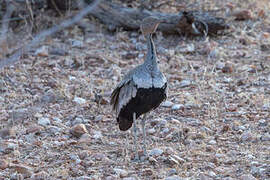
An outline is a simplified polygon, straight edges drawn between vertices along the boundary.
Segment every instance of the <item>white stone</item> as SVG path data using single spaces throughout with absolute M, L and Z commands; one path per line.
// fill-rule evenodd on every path
M 154 148 L 156 149 L 152 149 L 149 154 L 151 156 L 159 156 L 163 154 L 163 150 L 162 149 Z
M 209 144 L 213 145 L 217 143 L 215 140 L 211 140 L 210 139 Z
M 162 103 L 161 106 L 164 107 L 172 107 L 173 106 L 173 102 L 169 101 L 166 101 Z
M 165 178 L 165 180 L 181 180 L 183 179 L 178 176 L 174 175 L 172 176 L 168 176 L 170 177 Z
M 148 134 L 154 134 L 156 132 L 155 128 L 152 128 L 147 130 Z
M 48 54 L 48 47 L 47 46 L 43 46 L 39 48 L 35 51 L 35 55 L 40 56 L 48 56 L 49 52 Z
M 86 100 L 82 98 L 75 96 L 73 100 L 75 102 L 78 104 L 82 104 L 86 103 Z
M 83 47 L 83 42 L 78 40 L 71 40 L 71 43 L 72 47 L 80 48 Z
M 49 119 L 47 118 L 46 118 L 43 117 L 39 119 L 38 122 L 39 125 L 46 126 L 50 125 L 50 123 L 51 123 Z
M 183 80 L 179 83 L 179 87 L 182 88 L 187 87 L 191 85 L 191 81 L 189 80 Z
M 180 104 L 174 104 L 171 109 L 174 110 L 178 110 L 184 107 L 184 105 Z
M 94 134 L 93 138 L 97 139 L 101 139 L 103 137 L 101 131 L 95 131 Z
M 125 177 L 129 174 L 128 173 L 127 171 L 122 169 L 114 168 L 115 173 L 119 176 L 121 177 Z

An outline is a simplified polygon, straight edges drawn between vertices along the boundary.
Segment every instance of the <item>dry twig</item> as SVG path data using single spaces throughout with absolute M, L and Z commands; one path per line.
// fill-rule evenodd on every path
M 95 0 L 93 3 L 82 10 L 75 16 L 73 18 L 69 19 L 66 20 L 61 23 L 60 24 L 48 29 L 43 31 L 36 35 L 30 43 L 25 47 L 19 50 L 13 55 L 9 58 L 1 60 L 0 63 L 0 69 L 5 67 L 18 61 L 19 61 L 21 55 L 24 53 L 28 52 L 32 47 L 36 45 L 42 41 L 47 37 L 70 26 L 78 22 L 79 21 L 86 15 L 91 11 L 99 4 L 100 0 Z

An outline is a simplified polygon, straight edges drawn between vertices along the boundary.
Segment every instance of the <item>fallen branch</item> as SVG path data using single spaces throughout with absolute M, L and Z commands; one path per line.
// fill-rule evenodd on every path
M 217 34 L 219 30 L 223 30 L 229 28 L 225 23 L 225 19 L 216 17 L 209 12 L 181 12 L 177 14 L 164 13 L 158 12 L 152 12 L 147 10 L 143 10 L 134 8 L 128 8 L 118 4 L 113 3 L 109 1 L 102 1 L 95 9 L 89 13 L 91 15 L 97 18 L 106 25 L 109 30 L 114 31 L 118 28 L 122 28 L 125 30 L 139 30 L 141 20 L 148 16 L 152 16 L 151 15 L 159 17 L 163 19 L 167 19 L 165 23 L 161 23 L 157 29 L 166 33 L 178 33 L 192 35 L 205 35 L 200 29 L 201 27 L 204 32 L 207 28 L 209 34 Z

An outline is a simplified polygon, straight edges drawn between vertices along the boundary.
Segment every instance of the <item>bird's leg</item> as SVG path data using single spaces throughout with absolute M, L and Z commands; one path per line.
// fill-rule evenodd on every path
M 144 155 L 147 156 L 146 145 L 146 136 L 145 127 L 145 123 L 147 115 L 145 113 L 144 116 L 141 122 L 143 133 L 143 147 Z
M 135 161 L 139 160 L 139 156 L 138 152 L 137 141 L 136 126 L 136 113 L 133 113 L 133 131 L 134 141 L 135 149 L 136 153 L 135 151 L 136 155 L 135 153 L 135 160 L 134 158 Z
M 128 154 L 128 133 L 126 133 L 124 134 L 126 139 L 125 146 L 123 150 L 123 153 L 124 161 L 127 162 L 127 158 L 126 158 Z

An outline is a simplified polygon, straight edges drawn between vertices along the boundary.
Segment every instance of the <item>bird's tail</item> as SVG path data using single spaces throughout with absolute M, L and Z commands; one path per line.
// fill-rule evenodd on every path
M 125 117 L 119 117 L 118 116 L 117 121 L 119 125 L 119 129 L 122 131 L 126 131 L 130 128 L 131 128 L 133 121 L 132 117 L 131 119 L 129 119 Z

